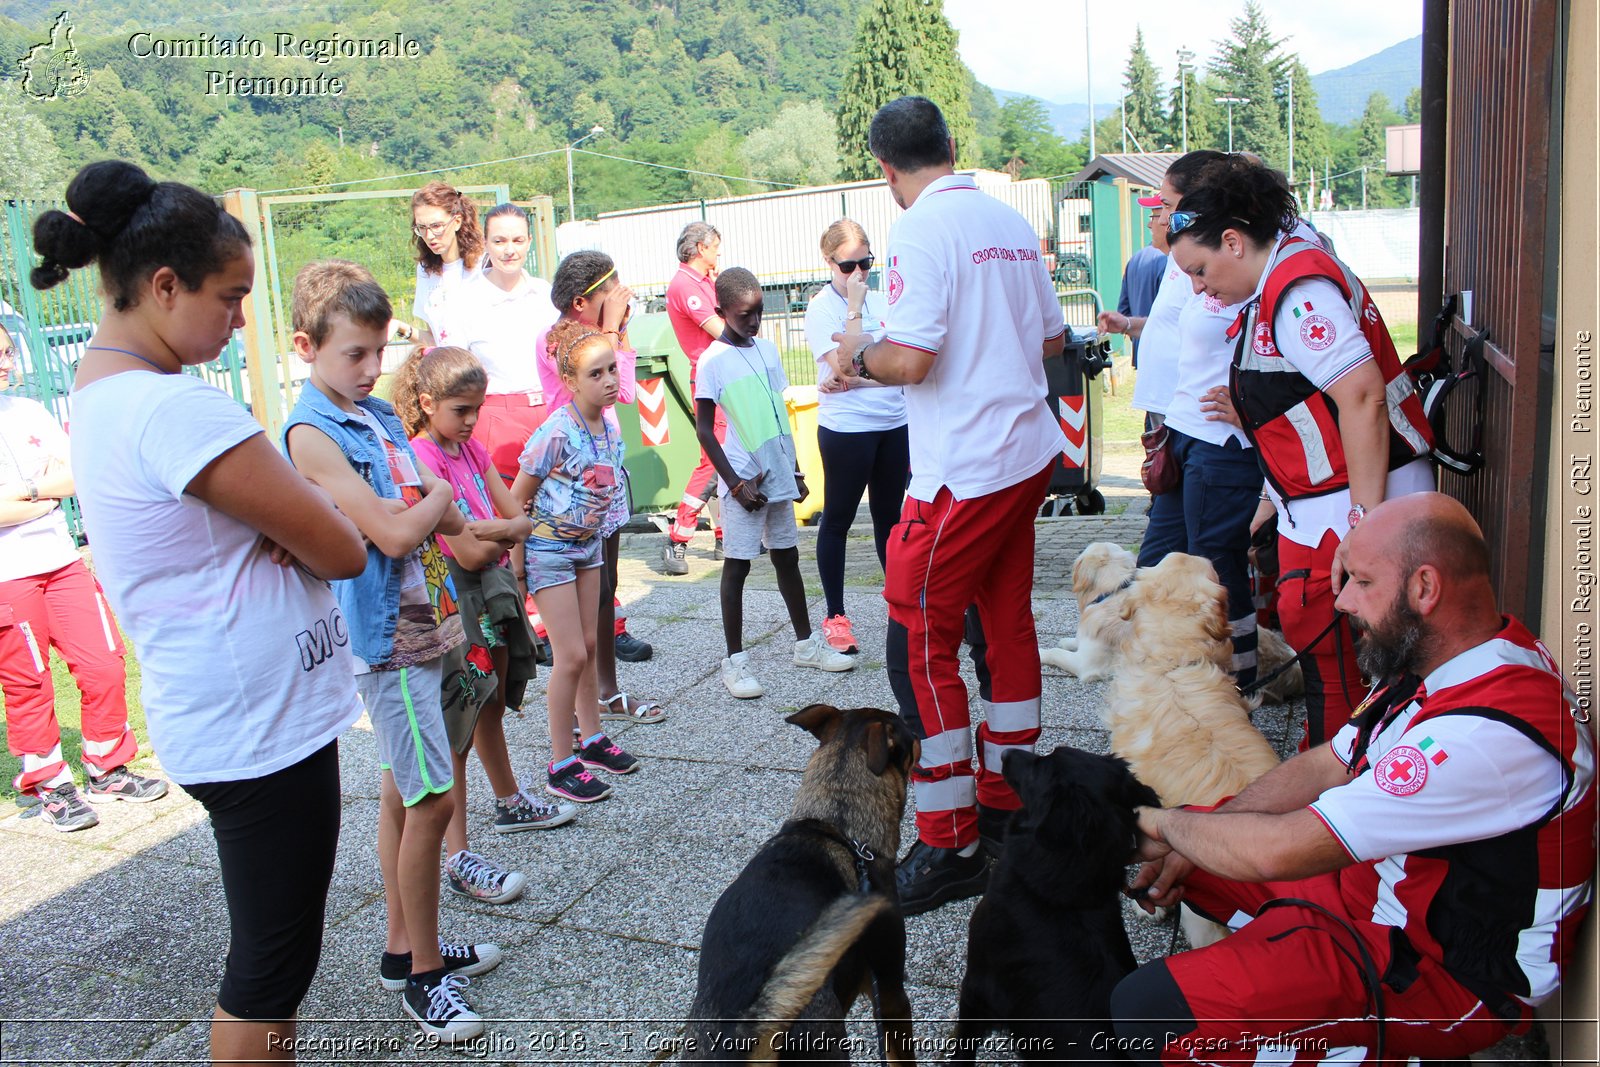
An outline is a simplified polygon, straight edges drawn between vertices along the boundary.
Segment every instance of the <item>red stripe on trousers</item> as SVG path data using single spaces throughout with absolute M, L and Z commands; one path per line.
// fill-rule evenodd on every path
M 1326 532 L 1317 547 L 1313 549 L 1279 536 L 1279 584 L 1277 609 L 1285 641 L 1297 652 L 1306 648 L 1328 625 L 1334 614 L 1334 597 L 1331 586 L 1331 565 L 1341 540 L 1332 530 Z M 1323 688 L 1320 699 L 1307 692 L 1307 735 L 1302 737 L 1301 749 L 1328 739 L 1340 730 L 1366 693 L 1350 639 L 1348 624 L 1344 622 L 1320 639 L 1309 656 Z M 1310 571 L 1309 578 L 1287 577 L 1294 571 Z

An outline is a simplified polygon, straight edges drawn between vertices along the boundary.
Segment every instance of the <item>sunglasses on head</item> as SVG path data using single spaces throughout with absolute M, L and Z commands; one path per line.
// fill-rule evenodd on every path
M 1199 222 L 1202 217 L 1197 213 L 1178 210 L 1168 212 L 1166 219 L 1168 238 L 1175 236 Z
M 870 254 L 859 259 L 842 261 L 834 259 L 834 263 L 840 271 L 848 275 L 854 273 L 858 270 L 866 272 L 870 272 L 875 262 L 874 257 Z

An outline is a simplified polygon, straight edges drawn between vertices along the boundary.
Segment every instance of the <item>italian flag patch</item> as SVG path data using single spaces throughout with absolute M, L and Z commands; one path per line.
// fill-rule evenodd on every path
M 1313 311 L 1313 305 L 1309 300 L 1300 305 L 1292 308 L 1293 316 L 1297 319 L 1301 318 L 1303 314 Z
M 1423 739 L 1418 746 L 1431 763 L 1437 766 L 1442 764 L 1448 760 L 1448 753 L 1429 736 Z

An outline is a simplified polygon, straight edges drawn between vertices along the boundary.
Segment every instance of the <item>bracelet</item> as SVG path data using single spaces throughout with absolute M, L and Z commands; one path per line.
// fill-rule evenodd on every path
M 25 478 L 23 484 L 29 494 L 29 502 L 37 502 L 40 498 L 40 496 L 36 482 L 34 480 Z
M 515 580 L 520 581 L 524 581 L 526 577 L 526 572 L 518 572 L 512 571 Z

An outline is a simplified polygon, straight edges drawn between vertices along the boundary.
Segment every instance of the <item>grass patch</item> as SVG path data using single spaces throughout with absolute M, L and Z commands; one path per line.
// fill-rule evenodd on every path
M 1113 395 L 1108 391 L 1102 394 L 1103 430 L 1103 442 L 1108 443 L 1138 442 L 1144 428 L 1144 412 L 1132 408 L 1131 403 L 1133 392 L 1134 372 L 1129 372 L 1119 385 L 1117 394 Z M 1107 383 L 1103 375 L 1097 384 Z
M 61 657 L 52 650 L 51 659 L 52 676 L 55 689 L 55 712 L 60 727 L 63 758 L 76 776 L 82 777 L 81 693 Z M 140 669 L 131 652 L 125 657 L 127 699 L 129 722 L 139 742 L 142 755 L 131 764 L 137 771 L 149 762 L 150 749 L 144 713 L 140 699 Z M 0 797 L 10 801 L 18 795 L 13 783 L 22 770 L 21 760 L 11 755 L 9 748 L 0 754 Z M 0 708 L 4 708 L 4 697 L 0 694 Z

